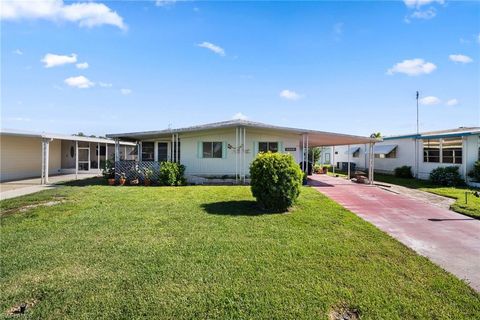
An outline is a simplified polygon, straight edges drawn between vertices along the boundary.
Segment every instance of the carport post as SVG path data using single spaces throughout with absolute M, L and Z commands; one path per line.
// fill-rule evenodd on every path
M 98 141 L 97 146 L 97 167 L 99 174 L 100 172 L 100 144 Z
M 45 158 L 45 148 L 44 144 L 45 144 L 43 139 L 42 138 L 41 145 L 41 184 L 44 184 L 44 175 L 45 161 L 44 156 Z
M 333 170 L 333 174 L 335 174 L 335 167 L 336 169 L 335 160 L 335 146 L 333 146 L 333 150 L 332 151 L 333 153 L 332 158 L 333 162 L 332 164 Z
M 308 167 L 309 157 L 309 137 L 307 133 L 306 140 L 306 158 L 307 160 L 305 166 L 306 166 L 305 170 L 307 173 L 307 177 L 308 175 L 308 169 L 309 165 Z
M 48 184 L 49 182 L 49 140 L 45 140 L 45 174 L 44 178 L 45 180 L 45 184 Z
M 114 156 L 115 162 L 116 162 L 120 160 L 120 155 L 119 140 L 117 139 L 115 139 L 115 149 Z
M 76 162 L 75 167 L 75 179 L 78 179 L 78 166 L 79 162 L 78 149 L 78 141 L 75 141 L 76 148 L 75 151 L 75 164 Z
M 105 169 L 107 168 L 108 154 L 108 143 L 105 143 Z
M 350 175 L 350 169 L 351 171 L 350 166 L 350 145 L 348 145 L 348 167 L 347 172 L 348 178 L 349 180 L 351 176 Z

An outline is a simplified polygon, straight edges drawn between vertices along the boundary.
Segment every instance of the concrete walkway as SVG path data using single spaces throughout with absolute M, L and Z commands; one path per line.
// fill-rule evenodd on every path
M 56 184 L 63 182 L 71 181 L 76 179 L 75 174 L 66 174 L 62 175 L 50 176 L 48 185 L 40 185 L 40 178 L 36 178 L 20 180 L 5 182 L 0 183 L 0 200 L 8 199 L 34 193 L 56 187 Z M 90 178 L 98 176 L 98 174 L 79 174 L 78 176 L 79 180 L 84 179 Z
M 432 205 L 429 201 L 398 193 L 387 191 L 379 187 L 354 183 L 343 178 L 337 178 L 324 175 L 313 175 L 309 181 L 310 185 L 367 221 L 371 223 L 409 247 L 458 277 L 467 281 L 476 290 L 480 292 L 480 221 L 454 212 L 437 205 Z

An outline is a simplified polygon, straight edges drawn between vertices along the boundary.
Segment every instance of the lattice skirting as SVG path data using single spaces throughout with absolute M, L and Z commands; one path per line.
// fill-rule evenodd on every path
M 159 176 L 160 162 L 154 161 L 145 161 L 125 160 L 120 161 L 115 161 L 115 178 L 117 182 L 122 175 L 124 175 L 128 182 L 129 181 L 137 179 L 142 183 L 144 182 L 146 169 L 151 169 L 151 175 L 150 180 L 154 183 L 158 182 Z

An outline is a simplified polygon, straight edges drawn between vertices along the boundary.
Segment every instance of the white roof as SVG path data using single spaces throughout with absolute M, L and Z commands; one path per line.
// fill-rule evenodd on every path
M 247 128 L 247 136 L 248 134 L 248 128 L 286 132 L 300 135 L 304 134 L 309 136 L 309 146 L 312 147 L 341 145 L 351 145 L 377 142 L 382 140 L 368 137 L 328 132 L 306 129 L 295 128 L 272 125 L 263 123 L 244 120 L 230 120 L 226 121 L 213 123 L 182 128 L 153 131 L 133 132 L 127 133 L 107 134 L 107 137 L 114 138 L 118 138 L 128 140 L 137 140 L 154 139 L 160 137 L 166 137 L 170 136 L 174 133 L 194 132 L 206 130 L 217 129 L 241 127 Z
M 397 145 L 374 145 L 374 154 L 388 154 L 396 148 L 397 148 Z
M 97 143 L 101 143 L 114 144 L 115 140 L 108 138 L 91 137 L 61 134 L 50 133 L 42 132 L 40 133 L 36 132 L 26 131 L 11 129 L 1 129 L 0 135 L 13 136 L 26 137 L 39 138 L 52 139 L 63 140 L 76 141 Z M 120 145 L 135 145 L 135 143 L 129 142 L 124 142 L 120 141 Z

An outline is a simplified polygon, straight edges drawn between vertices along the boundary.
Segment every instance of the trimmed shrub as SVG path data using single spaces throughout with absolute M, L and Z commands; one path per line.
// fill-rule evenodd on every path
M 411 166 L 402 166 L 394 169 L 394 174 L 396 177 L 405 178 L 413 178 L 413 176 L 411 170 Z
M 177 186 L 185 184 L 184 171 L 185 173 L 185 166 L 174 162 L 162 162 L 160 166 L 159 177 L 159 184 L 166 186 Z
M 469 173 L 469 177 L 470 177 L 475 180 L 475 181 L 480 182 L 480 160 L 474 163 L 474 167 L 473 168 Z
M 272 153 L 259 153 L 250 166 L 251 188 L 253 196 L 257 199 L 257 201 L 264 209 L 282 212 L 287 210 L 295 201 L 299 195 L 303 177 L 303 173 L 298 165 L 290 154 Z
M 463 184 L 463 181 L 459 173 L 459 167 L 455 166 L 449 166 L 447 167 L 439 167 L 432 170 L 430 174 L 430 179 L 433 183 L 444 186 L 455 186 Z

